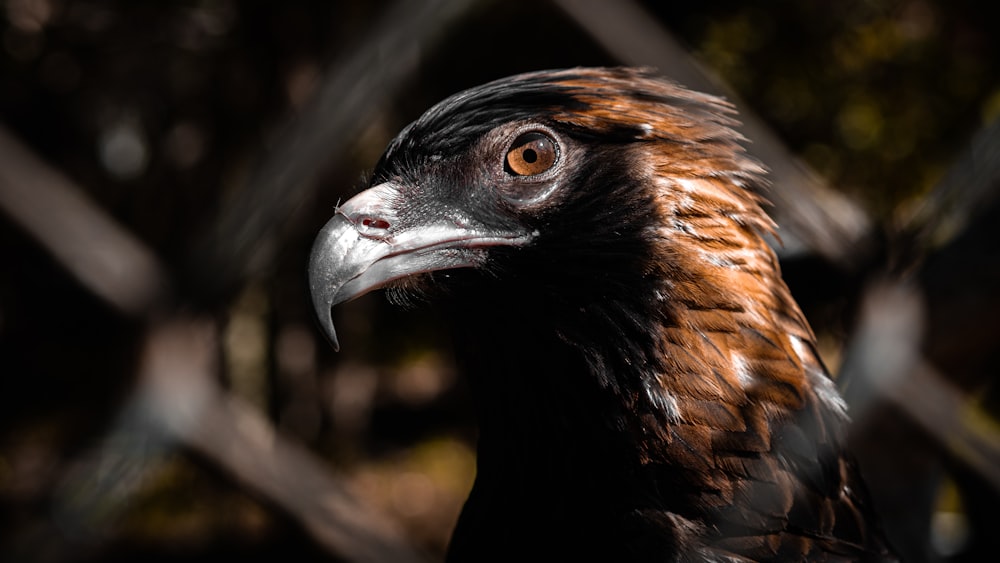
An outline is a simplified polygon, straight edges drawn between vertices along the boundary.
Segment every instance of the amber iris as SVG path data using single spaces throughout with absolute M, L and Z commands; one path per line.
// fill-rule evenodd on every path
M 558 155 L 555 141 L 546 134 L 538 132 L 530 132 L 519 135 L 512 144 L 506 155 L 505 168 L 508 173 L 519 176 L 531 176 L 543 173 L 551 168 L 556 162 Z

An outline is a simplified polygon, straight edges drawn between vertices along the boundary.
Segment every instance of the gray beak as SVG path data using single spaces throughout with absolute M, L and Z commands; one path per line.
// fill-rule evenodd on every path
M 308 275 L 313 304 L 319 322 L 335 350 L 340 350 L 332 318 L 332 307 L 365 294 L 398 279 L 415 274 L 440 270 L 475 266 L 485 258 L 485 247 L 501 245 L 520 246 L 529 242 L 534 234 L 513 234 L 475 228 L 467 217 L 458 218 L 444 214 L 437 218 L 423 218 L 420 225 L 405 225 L 396 209 L 407 204 L 393 183 L 383 183 L 360 193 L 340 207 L 334 216 L 320 231 L 311 251 Z

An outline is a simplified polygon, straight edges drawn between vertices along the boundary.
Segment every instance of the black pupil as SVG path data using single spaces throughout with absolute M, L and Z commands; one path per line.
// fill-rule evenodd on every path
M 533 163 L 537 161 L 538 155 L 534 149 L 528 148 L 523 151 L 522 156 L 523 160 L 528 163 Z

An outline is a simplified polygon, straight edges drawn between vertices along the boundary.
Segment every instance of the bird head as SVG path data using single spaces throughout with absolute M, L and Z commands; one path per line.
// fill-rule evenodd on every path
M 657 291 L 667 269 L 694 278 L 698 265 L 677 265 L 684 243 L 718 236 L 719 224 L 705 225 L 708 216 L 721 216 L 730 230 L 771 230 L 770 222 L 759 208 L 758 197 L 748 188 L 761 183 L 761 168 L 743 154 L 730 105 L 715 97 L 687 90 L 644 69 L 612 68 L 532 72 L 500 80 L 462 92 L 436 105 L 402 131 L 390 144 L 375 168 L 368 188 L 341 205 L 317 237 L 310 259 L 309 279 L 315 309 L 330 341 L 338 348 L 330 307 L 381 287 L 431 273 L 462 268 L 477 270 L 505 283 L 509 294 L 520 283 L 535 295 L 580 307 L 610 294 Z M 590 295 L 574 295 L 574 288 L 585 286 Z M 586 279 L 586 284 L 565 284 L 565 280 Z

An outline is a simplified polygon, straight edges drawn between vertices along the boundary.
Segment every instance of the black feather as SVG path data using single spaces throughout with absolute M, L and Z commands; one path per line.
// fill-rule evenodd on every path
M 730 105 L 716 98 L 696 93 L 637 69 L 575 69 L 522 75 L 480 86 L 439 103 L 392 141 L 373 173 L 372 185 L 390 182 L 402 191 L 401 226 L 416 225 L 426 216 L 466 217 L 487 229 L 531 234 L 531 244 L 485 248 L 473 269 L 428 274 L 393 285 L 390 298 L 401 303 L 421 298 L 428 287 L 445 290 L 455 318 L 463 365 L 471 378 L 481 416 L 476 483 L 456 528 L 448 560 L 764 561 L 889 559 L 858 476 L 842 450 L 846 415 L 813 346 L 812 333 L 781 280 L 776 259 L 761 237 L 774 229 L 753 189 L 765 185 L 762 167 L 744 155 Z M 496 172 L 511 129 L 539 127 L 559 138 L 562 159 L 545 199 L 529 206 L 505 200 L 497 186 L 508 180 Z

